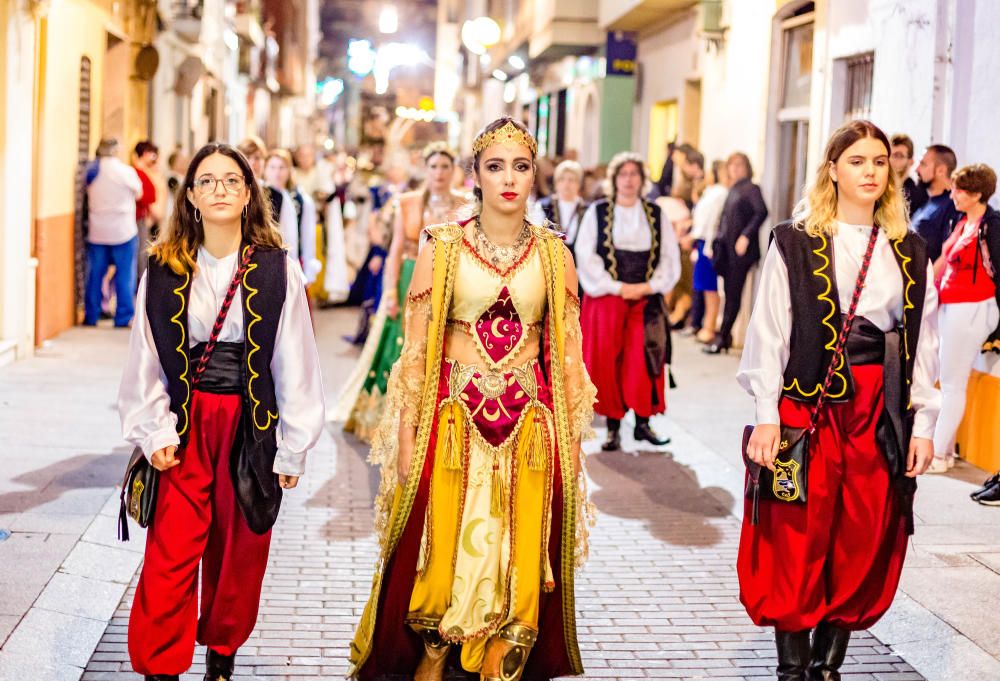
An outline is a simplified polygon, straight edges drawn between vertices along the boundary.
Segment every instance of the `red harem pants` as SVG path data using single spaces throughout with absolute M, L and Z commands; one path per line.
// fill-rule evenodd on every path
M 196 640 L 223 655 L 232 655 L 249 637 L 255 624 L 270 543 L 270 532 L 260 536 L 249 529 L 237 502 L 229 470 L 230 452 L 240 420 L 241 396 L 237 394 L 220 395 L 194 391 L 192 400 L 190 438 L 179 456 L 181 464 L 161 474 L 154 519 L 148 531 L 144 563 L 131 612 L 127 643 L 133 668 L 138 674 L 181 674 L 191 666 Z M 200 616 L 197 598 L 199 563 L 201 567 L 201 593 Z
M 585 296 L 581 313 L 583 359 L 591 378 L 596 387 L 598 400 L 594 408 L 597 413 L 613 419 L 621 419 L 630 408 L 637 417 L 646 417 L 665 412 L 664 387 L 665 369 L 654 381 L 649 374 L 645 359 L 644 311 L 647 300 L 627 301 L 617 295 L 595 297 Z
M 848 630 L 868 629 L 887 611 L 895 595 L 907 548 L 905 521 L 899 509 L 884 456 L 876 442 L 875 427 L 883 406 L 882 365 L 852 367 L 856 394 L 850 402 L 825 405 L 811 442 L 808 476 L 808 498 L 806 504 L 760 501 L 758 526 L 750 525 L 751 507 L 747 499 L 737 563 L 742 602 L 754 623 L 787 631 L 802 631 L 825 621 Z M 778 409 L 783 425 L 806 427 L 813 405 L 783 398 Z

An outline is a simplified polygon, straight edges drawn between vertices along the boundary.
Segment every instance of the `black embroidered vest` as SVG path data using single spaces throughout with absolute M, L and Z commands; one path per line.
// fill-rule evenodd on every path
M 271 204 L 272 210 L 272 217 L 275 224 L 279 224 L 280 222 L 281 209 L 283 204 L 283 196 L 282 192 L 268 185 L 264 185 L 264 189 Z
M 647 251 L 627 251 L 615 248 L 613 241 L 613 229 L 614 205 L 607 199 L 602 199 L 594 203 L 597 220 L 597 240 L 596 253 L 602 258 L 605 268 L 612 278 L 623 283 L 644 283 L 649 280 L 659 263 L 662 225 L 661 208 L 655 204 L 644 200 L 640 203 L 645 211 L 651 232 L 651 248 Z
M 303 195 L 296 189 L 291 194 L 292 200 L 296 218 L 296 223 L 299 227 L 301 229 L 302 218 L 304 202 Z
M 281 492 L 272 470 L 277 449 L 276 430 L 279 419 L 274 379 L 270 368 L 286 291 L 286 254 L 284 250 L 259 250 L 255 251 L 241 285 L 242 307 L 245 333 L 241 373 L 243 410 L 231 461 L 231 470 L 238 500 L 250 527 L 256 532 L 263 533 L 274 523 L 280 503 Z M 190 434 L 191 378 L 194 367 L 189 355 L 188 307 L 192 278 L 190 273 L 178 274 L 152 257 L 147 270 L 146 313 L 161 366 L 166 377 L 171 410 L 177 417 L 177 431 L 183 447 Z
M 789 398 L 811 402 L 816 401 L 840 331 L 842 315 L 835 273 L 833 247 L 828 237 L 812 237 L 789 221 L 777 225 L 773 232 L 774 247 L 778 249 L 787 268 L 791 289 L 792 325 L 789 357 L 783 381 L 783 394 Z M 909 389 L 912 379 L 927 282 L 926 274 L 928 261 L 924 241 L 910 231 L 903 239 L 889 242 L 902 275 L 904 307 L 901 324 L 903 364 L 906 380 L 906 392 L 903 404 L 909 404 Z M 855 394 L 848 361 L 846 357 L 835 373 L 828 394 L 828 401 L 841 402 L 849 400 Z

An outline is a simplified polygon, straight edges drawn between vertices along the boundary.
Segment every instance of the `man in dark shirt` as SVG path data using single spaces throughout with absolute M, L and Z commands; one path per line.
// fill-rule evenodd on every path
M 943 244 L 949 235 L 957 214 L 950 197 L 951 177 L 957 166 L 957 160 L 954 151 L 945 145 L 936 144 L 929 146 L 918 165 L 917 172 L 922 183 L 927 186 L 928 200 L 920 209 L 913 212 L 911 219 L 911 229 L 923 237 L 927 244 L 928 255 L 932 262 L 937 260 L 941 255 Z
M 722 323 L 716 342 L 702 350 L 709 354 L 716 354 L 729 348 L 732 343 L 732 329 L 740 310 L 742 295 L 748 274 L 760 258 L 759 229 L 769 214 L 759 186 L 752 182 L 752 168 L 748 155 L 739 152 L 731 155 L 727 161 L 727 170 L 732 184 L 725 202 L 720 220 L 718 236 L 713 246 L 713 261 L 717 271 L 724 279 L 725 302 Z
M 911 138 L 904 134 L 897 134 L 892 136 L 890 143 L 891 147 L 890 163 L 894 176 L 902 190 L 911 216 L 929 200 L 926 189 L 922 184 L 918 184 L 909 174 L 914 164 L 914 146 Z

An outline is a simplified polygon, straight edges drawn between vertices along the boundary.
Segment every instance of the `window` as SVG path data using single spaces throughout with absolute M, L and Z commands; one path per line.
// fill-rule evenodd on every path
M 846 120 L 853 120 L 870 117 L 871 108 L 874 55 L 871 52 L 845 59 L 846 65 L 845 106 L 844 114 Z

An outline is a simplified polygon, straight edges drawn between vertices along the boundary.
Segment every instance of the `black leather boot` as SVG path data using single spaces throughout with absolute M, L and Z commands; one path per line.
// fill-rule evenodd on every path
M 811 656 L 807 679 L 811 681 L 840 681 L 841 677 L 839 670 L 843 664 L 851 635 L 850 631 L 837 627 L 827 622 L 821 622 L 814 631 Z
M 235 655 L 225 656 L 209 648 L 206 655 L 206 672 L 204 677 L 204 681 L 229 681 L 232 677 L 234 669 Z
M 179 675 L 147 675 L 144 677 L 145 681 L 179 681 Z
M 669 437 L 663 438 L 659 438 L 649 425 L 649 419 L 642 417 L 636 417 L 636 425 L 634 431 L 634 439 L 637 441 L 644 441 L 656 446 L 660 446 L 668 444 L 672 441 Z
M 810 629 L 797 632 L 790 632 L 782 631 L 775 629 L 775 636 L 778 662 L 776 672 L 776 678 L 780 681 L 806 681 L 806 674 L 810 656 Z
M 607 418 L 607 436 L 605 441 L 601 447 L 603 451 L 620 451 L 621 447 L 620 434 L 620 419 Z

